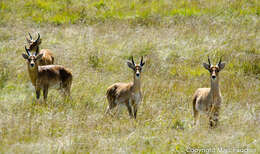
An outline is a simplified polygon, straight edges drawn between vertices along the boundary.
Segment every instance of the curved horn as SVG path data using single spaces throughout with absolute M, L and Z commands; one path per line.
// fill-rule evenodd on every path
M 31 40 L 33 39 L 30 33 L 28 32 L 29 35 Z
M 220 58 L 220 62 L 219 60 L 218 67 L 220 65 L 222 60 L 222 55 Z
M 208 62 L 210 66 L 211 64 L 210 59 L 208 55 Z
M 144 64 L 143 60 L 143 56 L 142 55 L 140 65 L 143 66 Z
M 30 56 L 30 52 L 25 45 L 25 49 L 28 55 L 29 56 Z
M 134 64 L 135 66 L 135 63 L 132 55 L 131 60 L 133 65 Z
M 40 39 L 40 35 L 37 31 L 38 37 L 35 41 L 36 42 L 38 42 Z

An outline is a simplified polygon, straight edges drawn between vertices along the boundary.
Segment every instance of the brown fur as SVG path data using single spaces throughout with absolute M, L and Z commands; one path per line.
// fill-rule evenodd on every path
M 144 64 L 141 59 L 141 61 L 140 65 L 136 64 L 135 65 L 132 59 L 132 63 L 128 62 L 128 66 L 132 69 L 134 70 L 134 82 L 126 83 L 116 83 L 108 87 L 106 95 L 109 104 L 107 108 L 106 113 L 110 112 L 113 108 L 119 105 L 126 105 L 127 108 L 129 113 L 129 116 L 132 117 L 136 118 L 137 117 L 137 113 L 138 107 L 142 99 L 141 90 L 141 69 Z M 138 74 L 139 76 L 136 75 Z M 132 111 L 133 109 L 133 113 Z
M 39 54 L 43 54 L 43 56 L 39 62 L 40 67 L 41 66 L 45 65 L 49 65 L 54 64 L 54 57 L 52 52 L 48 49 L 41 49 Z
M 214 66 L 210 64 L 210 60 L 209 59 L 209 64 L 203 63 L 204 67 L 210 72 L 211 84 L 211 88 L 198 88 L 193 96 L 193 104 L 194 120 L 194 124 L 196 124 L 199 116 L 200 112 L 205 113 L 209 116 L 210 126 L 213 127 L 217 126 L 219 113 L 221 102 L 222 104 L 222 98 L 221 93 L 219 87 L 219 71 L 223 69 L 225 65 L 225 63 L 221 63 L 221 59 L 219 63 L 219 64 Z
M 39 62 L 40 67 L 41 66 L 45 65 L 49 65 L 54 64 L 54 57 L 52 52 L 48 49 L 41 49 L 39 53 L 38 52 L 40 47 L 41 41 L 40 36 L 38 33 L 38 38 L 35 40 L 26 38 L 29 45 L 29 49 L 32 53 L 32 51 L 36 52 L 36 54 L 43 54 L 43 56 Z M 32 36 L 29 33 L 30 37 Z
M 27 65 L 28 71 L 31 81 L 34 86 L 36 91 L 36 96 L 38 100 L 40 97 L 40 91 L 43 90 L 44 98 L 45 102 L 47 100 L 48 90 L 51 86 L 58 85 L 63 92 L 66 97 L 70 96 L 70 90 L 72 82 L 72 72 L 60 65 L 53 65 L 39 66 L 39 61 L 43 54 L 37 55 L 29 55 L 23 54 L 23 58 L 27 59 Z

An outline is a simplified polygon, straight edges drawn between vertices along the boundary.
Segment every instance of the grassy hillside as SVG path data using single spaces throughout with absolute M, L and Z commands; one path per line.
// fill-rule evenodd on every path
M 186 152 L 192 149 L 223 148 L 223 150 L 235 150 L 231 148 L 249 149 L 253 152 L 260 151 L 260 52 L 259 31 L 259 2 L 253 0 L 237 1 L 177 1 L 169 1 L 165 0 L 153 1 L 141 0 L 127 1 L 119 0 L 109 1 L 31 0 L 26 1 L 10 0 L 2 0 L 0 4 L 0 153 L 83 153 L 87 152 L 96 153 L 159 153 Z M 55 90 L 50 90 L 47 104 L 36 104 L 34 88 L 30 82 L 25 60 L 21 56 L 24 50 L 26 32 L 31 32 L 36 37 L 36 31 L 42 35 L 42 43 L 41 48 L 48 48 L 54 52 L 56 64 L 61 64 L 73 71 L 72 98 L 69 102 L 64 102 L 59 92 Z M 127 82 L 132 81 L 132 73 L 125 63 L 133 55 L 138 62 L 143 55 L 146 62 L 142 75 L 142 86 L 143 100 L 139 110 L 137 120 L 129 118 L 125 107 L 119 117 L 104 116 L 104 112 L 107 106 L 105 95 L 107 87 L 116 82 Z M 210 87 L 209 72 L 202 67 L 202 63 L 206 61 L 209 54 L 215 64 L 221 55 L 227 66 L 220 73 L 220 87 L 223 98 L 221 109 L 219 126 L 215 129 L 209 129 L 206 116 L 201 116 L 200 125 L 194 128 L 193 124 L 191 97 L 198 87 Z
M 24 21 L 26 18 L 37 23 L 50 23 L 58 25 L 60 24 L 93 23 L 102 22 L 108 20 L 116 20 L 118 19 L 135 23 L 150 24 L 161 22 L 164 18 L 177 16 L 184 17 L 218 16 L 223 16 L 230 17 L 234 16 L 238 17 L 242 17 L 250 15 L 260 15 L 259 4 L 256 0 L 245 0 L 229 1 L 223 0 L 213 1 L 209 0 L 199 1 L 191 1 L 187 0 L 183 1 L 173 0 L 104 0 L 95 1 L 97 0 L 29 0 L 25 1 L 15 0 L 3 0 L 0 4 L 0 18 L 3 23 L 6 21 Z

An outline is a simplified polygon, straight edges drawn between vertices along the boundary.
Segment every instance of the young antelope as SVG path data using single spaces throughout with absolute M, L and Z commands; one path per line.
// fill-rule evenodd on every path
M 219 86 L 219 72 L 225 67 L 225 63 L 221 62 L 221 57 L 219 63 L 216 65 L 211 65 L 209 57 L 208 58 L 208 65 L 207 63 L 203 63 L 204 68 L 208 70 L 210 74 L 211 87 L 209 88 L 201 88 L 197 89 L 193 97 L 193 105 L 194 119 L 194 123 L 196 126 L 200 111 L 201 113 L 205 113 L 207 114 L 209 118 L 209 122 L 211 127 L 216 127 L 218 122 L 219 111 L 221 106 L 222 98 Z
M 106 113 L 110 112 L 113 108 L 119 105 L 126 105 L 130 117 L 134 117 L 136 120 L 138 107 L 142 99 L 141 90 L 141 75 L 142 67 L 144 66 L 145 62 L 143 62 L 143 58 L 142 56 L 140 64 L 135 64 L 135 63 L 132 56 L 132 62 L 128 61 L 127 62 L 128 67 L 132 69 L 133 71 L 133 75 L 134 81 L 129 83 L 116 83 L 110 86 L 107 90 L 106 96 L 107 96 L 108 103 L 109 103 L 107 108 Z

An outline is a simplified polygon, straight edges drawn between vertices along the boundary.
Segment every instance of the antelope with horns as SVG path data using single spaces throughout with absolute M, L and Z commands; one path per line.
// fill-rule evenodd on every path
M 29 75 L 32 83 L 35 88 L 36 92 L 36 97 L 39 101 L 41 89 L 43 92 L 44 100 L 46 103 L 48 92 L 49 87 L 51 87 L 58 84 L 66 97 L 70 96 L 70 90 L 72 82 L 72 74 L 69 70 L 64 67 L 60 65 L 51 65 L 39 66 L 39 62 L 42 57 L 43 57 L 43 53 L 39 53 L 38 48 L 35 53 L 36 54 L 31 54 L 29 49 L 26 48 L 26 45 L 25 48 L 27 54 L 22 54 L 23 58 L 27 60 L 27 66 Z
M 40 52 L 40 54 L 43 54 L 42 58 L 39 60 L 39 64 L 40 66 L 45 65 L 49 65 L 54 64 L 54 59 L 53 55 L 51 51 L 47 49 L 41 49 Z M 26 36 L 26 39 L 29 44 L 29 50 L 31 51 L 35 51 L 35 53 L 38 49 L 39 51 L 39 45 L 41 44 L 41 40 L 40 35 L 41 34 L 37 33 L 38 34 L 38 38 L 35 40 L 34 41 L 30 33 L 28 33 L 30 38 L 29 40 Z
M 207 63 L 203 63 L 204 68 L 208 70 L 210 74 L 211 87 L 209 88 L 201 88 L 197 89 L 193 97 L 193 104 L 194 120 L 194 124 L 196 125 L 200 112 L 205 113 L 207 114 L 209 118 L 209 122 L 211 127 L 216 127 L 217 125 L 220 107 L 221 106 L 222 98 L 219 86 L 219 72 L 225 67 L 225 63 L 221 62 L 221 57 L 219 63 L 216 65 L 211 65 L 211 63 L 209 57 L 208 58 L 208 65 Z
M 134 81 L 129 83 L 116 83 L 110 86 L 107 90 L 106 96 L 109 104 L 106 110 L 106 113 L 110 112 L 113 108 L 119 105 L 126 105 L 130 117 L 134 117 L 136 119 L 137 114 L 138 106 L 140 103 L 142 98 L 141 91 L 141 75 L 142 67 L 144 66 L 145 62 L 143 62 L 143 58 L 142 56 L 140 64 L 135 64 L 135 63 L 132 56 L 132 61 L 127 61 L 127 63 L 128 67 L 132 69 L 134 73 L 133 75 Z

